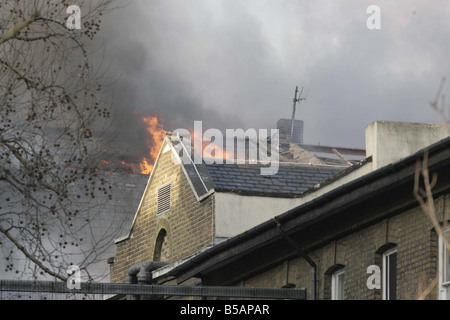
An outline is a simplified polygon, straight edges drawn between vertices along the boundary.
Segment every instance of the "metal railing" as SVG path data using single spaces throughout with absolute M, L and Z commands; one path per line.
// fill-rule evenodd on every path
M 298 289 L 257 288 L 225 286 L 193 286 L 171 285 L 154 285 L 132 284 L 106 283 L 92 283 L 90 282 L 80 283 L 80 289 L 69 289 L 65 282 L 39 281 L 0 280 L 0 298 L 4 298 L 3 294 L 8 292 L 12 300 L 20 293 L 47 294 L 59 294 L 61 298 L 54 296 L 46 299 L 68 299 L 78 297 L 89 297 L 94 300 L 96 295 L 98 299 L 107 299 L 116 296 L 133 296 L 162 297 L 166 296 L 173 297 L 204 297 L 227 298 L 268 299 L 306 300 L 306 289 L 302 288 Z M 36 297 L 33 299 L 40 299 Z

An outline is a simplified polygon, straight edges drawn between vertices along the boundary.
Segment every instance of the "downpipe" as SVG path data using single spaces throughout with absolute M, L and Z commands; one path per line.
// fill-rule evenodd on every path
M 158 261 L 152 261 L 150 262 L 138 263 L 129 268 L 127 275 L 125 278 L 124 283 L 129 284 L 147 284 L 147 285 L 152 283 L 152 271 L 165 266 L 169 263 L 168 262 Z M 140 295 L 127 295 L 127 300 L 140 300 Z
M 275 218 L 272 219 L 276 222 L 277 228 L 283 238 L 297 251 L 299 255 L 305 259 L 311 267 L 312 275 L 312 299 L 317 301 L 317 266 L 313 260 L 291 239 L 285 232 L 282 228 L 282 226 L 280 222 Z

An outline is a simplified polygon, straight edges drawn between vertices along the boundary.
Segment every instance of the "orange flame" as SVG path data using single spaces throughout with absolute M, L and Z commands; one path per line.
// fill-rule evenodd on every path
M 193 138 L 193 143 L 196 147 L 201 144 L 202 150 L 195 149 L 196 152 L 202 156 L 207 155 L 208 158 L 217 159 L 234 159 L 233 155 L 227 154 L 225 148 L 221 148 L 218 144 L 208 140 L 203 140 L 203 133 L 200 133 L 200 137 L 198 132 L 191 129 L 190 131 Z
M 149 146 L 149 157 L 144 157 L 139 164 L 140 168 L 141 174 L 149 174 L 152 172 L 153 166 L 158 154 L 166 133 L 162 128 L 162 124 L 158 121 L 160 120 L 155 116 L 148 116 L 141 119 L 143 122 L 147 124 L 147 132 L 150 134 L 152 142 L 146 142 Z
M 137 167 L 137 165 L 136 164 L 128 163 L 124 162 L 126 161 L 120 161 L 120 163 L 124 166 L 128 167 L 134 175 L 135 174 L 136 174 L 138 170 Z
M 96 170 L 105 171 L 110 171 L 123 170 L 123 167 L 128 168 L 126 169 L 134 174 L 151 174 L 155 161 L 157 157 L 163 141 L 166 134 L 164 130 L 162 129 L 162 125 L 159 120 L 157 116 L 147 116 L 140 119 L 147 125 L 146 129 L 151 138 L 147 139 L 147 143 L 149 151 L 149 155 L 142 158 L 139 164 L 132 163 L 128 163 L 124 161 L 120 161 L 122 168 L 118 166 L 114 166 L 114 161 L 100 160 L 101 167 Z
M 203 156 L 207 155 L 209 157 L 213 159 L 232 159 L 232 157 L 228 155 L 225 149 L 221 148 L 216 144 L 213 142 L 205 141 L 207 142 L 203 142 L 203 147 L 202 145 L 203 151 Z

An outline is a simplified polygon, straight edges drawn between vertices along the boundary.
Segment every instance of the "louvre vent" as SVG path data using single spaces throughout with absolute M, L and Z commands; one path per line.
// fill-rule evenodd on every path
M 171 183 L 169 183 L 158 188 L 157 201 L 157 210 L 156 214 L 158 215 L 168 211 L 170 210 L 171 200 Z

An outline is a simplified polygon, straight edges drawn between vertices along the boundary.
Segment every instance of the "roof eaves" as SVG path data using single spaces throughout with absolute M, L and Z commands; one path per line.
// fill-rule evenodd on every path
M 224 188 L 216 187 L 214 192 L 221 193 L 230 193 L 238 195 L 247 196 L 263 197 L 276 198 L 297 198 L 299 195 L 299 193 L 276 192 L 260 191 L 244 190 L 240 190 L 229 188 Z

